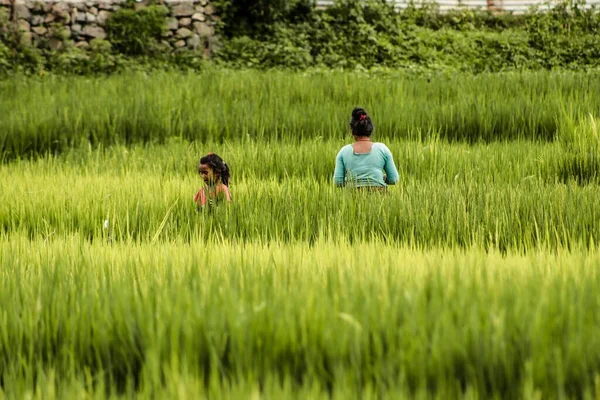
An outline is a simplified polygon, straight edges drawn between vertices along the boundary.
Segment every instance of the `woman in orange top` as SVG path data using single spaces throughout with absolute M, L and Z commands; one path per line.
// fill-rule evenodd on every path
M 231 195 L 228 187 L 230 175 L 229 167 L 219 156 L 213 153 L 209 153 L 201 159 L 198 168 L 198 172 L 203 178 L 205 185 L 195 194 L 194 199 L 197 205 L 203 207 L 207 205 L 211 206 L 219 203 L 223 201 L 231 202 Z

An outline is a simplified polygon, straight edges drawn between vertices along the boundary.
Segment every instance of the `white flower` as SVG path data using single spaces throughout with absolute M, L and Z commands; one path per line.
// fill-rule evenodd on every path
M 104 221 L 104 229 L 108 229 L 109 227 L 109 221 L 108 219 Z

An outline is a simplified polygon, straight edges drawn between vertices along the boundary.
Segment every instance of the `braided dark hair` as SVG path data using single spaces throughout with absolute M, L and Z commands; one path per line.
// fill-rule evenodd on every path
M 371 119 L 363 108 L 357 108 L 359 107 L 353 109 L 350 123 L 350 127 L 353 135 L 358 136 L 371 136 L 374 129 L 374 126 Z
M 208 153 L 208 154 L 200 159 L 200 165 L 203 164 L 208 165 L 219 178 L 222 184 L 226 186 L 229 184 L 230 172 L 228 165 L 216 154 L 212 153 Z

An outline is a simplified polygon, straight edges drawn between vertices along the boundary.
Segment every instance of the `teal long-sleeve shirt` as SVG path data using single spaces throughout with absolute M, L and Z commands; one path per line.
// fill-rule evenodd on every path
M 383 171 L 385 171 L 388 184 L 396 184 L 399 180 L 399 175 L 391 153 L 386 145 L 382 143 L 373 143 L 370 153 L 359 154 L 355 153 L 352 144 L 344 146 L 337 155 L 336 159 L 334 175 L 334 182 L 336 186 L 344 186 L 348 184 L 359 187 L 364 186 L 387 186 Z

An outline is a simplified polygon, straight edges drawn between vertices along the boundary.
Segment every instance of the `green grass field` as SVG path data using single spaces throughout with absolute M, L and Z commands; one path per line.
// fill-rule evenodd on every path
M 107 78 L 21 78 L 0 83 L 2 110 L 7 110 L 0 123 L 0 145 L 4 155 L 0 173 L 0 397 L 15 398 L 383 398 L 598 398 L 600 393 L 600 257 L 597 250 L 600 237 L 600 147 L 595 90 L 600 82 L 593 74 L 540 74 L 434 77 L 429 81 L 403 77 L 364 77 L 368 85 L 353 74 L 275 74 L 212 72 L 206 76 L 130 75 Z M 346 126 L 351 108 L 363 104 L 375 119 L 377 139 L 384 140 L 394 155 L 402 180 L 385 195 L 360 193 L 332 187 L 334 155 L 350 139 Z M 200 156 L 210 151 L 221 154 L 231 167 L 233 204 L 199 212 L 191 199 L 202 183 L 195 169 Z
M 93 78 L 81 77 L 14 78 L 0 82 L 0 108 L 3 122 L 0 131 L 0 158 L 8 159 L 64 150 L 74 146 L 146 143 L 161 143 L 173 137 L 203 142 L 247 139 L 252 140 L 270 139 L 287 142 L 306 142 L 320 138 L 341 140 L 346 133 L 351 109 L 358 104 L 365 107 L 373 117 L 379 137 L 397 139 L 435 137 L 468 143 L 518 139 L 543 141 L 554 140 L 564 121 L 596 113 L 600 107 L 600 75 L 596 72 L 583 73 L 551 72 L 468 75 L 435 75 L 428 78 L 389 74 L 380 76 L 355 73 L 317 73 L 208 71 L 198 75 L 160 74 L 132 74 Z

